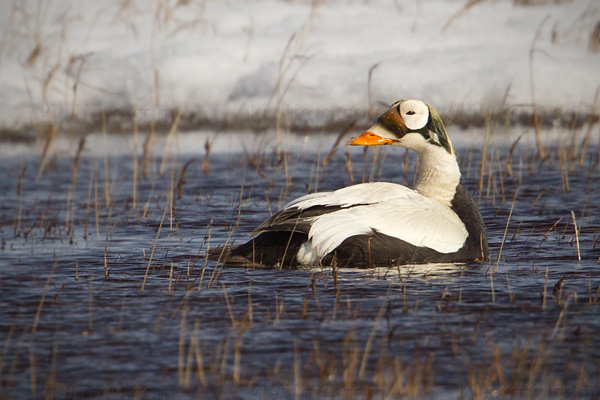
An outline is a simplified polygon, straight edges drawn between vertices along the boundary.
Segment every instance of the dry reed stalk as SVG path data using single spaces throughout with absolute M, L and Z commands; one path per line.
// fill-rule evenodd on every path
M 236 221 L 233 228 L 237 230 L 239 228 L 239 224 L 241 220 L 241 214 L 243 202 L 243 198 L 245 187 L 246 169 L 244 169 L 242 175 L 242 180 L 240 190 L 239 198 L 237 206 L 237 216 Z
M 199 283 L 198 284 L 198 292 L 200 292 L 201 291 L 204 275 L 206 268 L 206 264 L 201 270 L 201 274 Z M 206 256 L 205 259 L 205 265 L 208 261 L 208 259 Z
M 106 115 L 103 109 L 101 114 L 102 122 L 102 133 L 104 149 L 104 194 L 105 204 L 107 208 L 110 208 L 112 203 L 110 195 L 109 163 L 108 154 L 107 132 L 106 119 Z
M 350 184 L 353 184 L 354 182 L 353 170 L 353 166 L 350 154 L 348 150 L 345 150 L 346 159 L 345 168 L 346 172 L 349 176 Z
M 74 160 L 73 164 L 73 168 L 71 180 L 71 186 L 67 194 L 67 200 L 65 220 L 65 226 L 70 233 L 70 242 L 73 243 L 74 225 L 75 211 L 71 204 L 72 197 L 76 191 L 77 179 L 79 165 L 81 154 L 85 145 L 85 137 L 81 137 L 78 143 L 78 148 Z M 71 219 L 71 224 L 69 224 L 70 220 Z M 71 218 L 71 214 L 73 214 Z
M 168 287 L 168 292 L 171 293 L 172 289 L 172 281 L 174 265 L 173 261 L 171 261 L 170 266 L 169 282 Z
M 227 335 L 224 343 L 222 352 L 219 355 L 220 360 L 219 371 L 221 379 L 225 379 L 227 375 L 227 364 L 229 349 L 230 348 L 231 336 Z
M 228 311 L 231 323 L 234 328 L 238 325 L 234 315 L 233 310 L 231 304 L 229 300 L 229 296 L 227 295 L 226 288 L 224 283 L 222 283 L 223 295 L 224 295 Z
M 377 165 L 379 161 L 380 150 L 377 146 L 373 146 L 372 151 L 373 156 L 372 161 L 370 167 L 369 182 L 373 182 L 375 179 L 377 167 Z
M 568 307 L 569 301 L 572 295 L 568 295 L 564 304 L 563 308 L 562 308 L 551 335 L 551 339 L 555 339 L 561 324 L 563 321 L 565 317 Z
M 138 191 L 139 171 L 138 154 L 137 156 L 138 146 L 138 122 L 137 124 L 139 110 L 135 109 L 134 113 L 133 128 L 133 142 L 132 161 L 133 171 L 132 194 L 132 204 L 133 208 L 136 212 L 136 215 L 139 219 L 138 208 Z
M 93 184 L 94 182 L 94 168 L 93 166 L 90 170 L 87 201 L 86 211 L 83 224 L 84 226 L 83 237 L 87 242 L 87 232 L 89 219 L 90 209 L 92 202 L 91 197 Z
M 509 299 L 512 305 L 514 302 L 516 295 L 515 293 L 512 293 L 511 286 L 509 280 L 508 271 L 506 271 L 505 276 L 506 276 L 507 288 L 509 296 Z
M 485 309 L 483 309 L 478 318 L 475 324 L 471 338 L 471 344 L 475 344 L 476 339 L 480 325 L 484 318 L 486 313 L 488 310 L 487 306 Z
M 545 241 L 552 230 L 562 221 L 563 217 L 561 217 L 547 230 L 546 230 L 542 239 L 538 247 L 542 247 L 541 246 Z
M 154 331 L 155 334 L 159 334 L 161 326 L 163 314 L 164 305 L 159 311 L 156 321 Z
M 177 135 L 178 131 L 178 125 L 180 120 L 183 113 L 183 108 L 178 111 L 175 117 L 174 121 L 171 127 L 167 136 L 167 141 L 164 148 L 164 151 L 159 172 L 162 175 L 166 171 L 166 167 L 168 159 L 168 152 L 171 147 L 171 143 L 174 139 L 173 138 Z
M 504 165 L 504 172 L 513 179 L 515 179 L 514 169 L 513 165 L 513 161 L 514 153 L 517 148 L 517 146 L 524 134 L 520 134 L 517 138 L 511 145 L 509 152 L 506 158 L 506 161 Z
M 241 380 L 241 351 L 243 342 L 242 341 L 242 336 L 245 329 L 241 329 L 237 334 L 235 343 L 234 344 L 234 359 L 233 378 L 234 386 L 236 390 Z
M 108 244 L 107 246 L 108 240 L 108 230 L 105 244 L 104 249 L 104 265 L 103 263 L 104 268 L 104 272 L 105 278 L 108 278 L 109 277 L 109 273 L 107 257 Z
M 11 364 L 8 370 L 8 375 L 6 381 L 6 386 L 8 386 L 12 384 L 14 375 L 18 365 L 21 352 L 24 346 L 23 343 L 23 338 L 22 336 L 16 344 L 16 350 L 13 356 L 13 359 Z
M 594 118 L 595 110 L 597 110 L 600 102 L 600 85 L 596 90 L 593 103 L 591 109 L 588 126 L 587 130 L 581 145 L 581 153 L 579 161 L 579 166 L 583 167 L 585 160 L 585 156 L 588 151 L 588 147 L 590 143 L 591 137 L 592 132 L 596 122 Z
M 285 74 L 292 64 L 291 60 L 284 68 L 284 65 L 287 53 L 290 50 L 291 46 L 295 39 L 297 33 L 293 33 L 288 40 L 278 64 L 278 78 L 275 89 L 276 103 L 275 114 L 276 122 L 275 129 L 277 142 L 277 146 L 279 146 L 281 142 L 281 104 L 283 100 L 283 95 L 281 91 L 282 82 Z
M 148 134 L 146 137 L 142 146 L 142 155 L 140 160 L 140 164 L 142 168 L 142 175 L 144 178 L 148 178 L 149 172 L 149 165 L 150 151 L 152 140 L 154 136 L 155 128 L 156 123 L 153 115 L 151 120 Z
M 546 267 L 545 272 L 545 277 L 543 294 L 542 301 L 542 310 L 545 310 L 546 308 L 547 289 L 548 281 L 548 275 L 549 271 L 548 267 Z
M 293 368 L 294 374 L 294 396 L 295 400 L 300 400 L 302 397 L 302 385 L 301 362 L 301 358 L 299 354 L 297 341 L 295 339 L 293 344 L 294 354 L 294 364 Z
M 224 245 L 224 249 L 219 258 L 217 261 L 217 267 L 214 268 L 212 273 L 207 284 L 207 289 L 211 288 L 211 287 L 213 283 L 220 273 L 222 269 L 218 266 L 221 261 L 221 257 L 225 255 L 225 248 L 227 247 L 232 234 L 233 234 L 233 231 L 231 231 L 229 236 Z
M 184 386 L 185 380 L 184 362 L 185 350 L 185 344 L 186 322 L 187 312 L 188 310 L 187 301 L 183 306 L 180 323 L 180 332 L 178 346 L 178 382 L 180 386 Z
M 442 311 L 442 301 L 446 300 L 445 301 L 446 306 L 445 309 L 447 310 L 450 299 L 451 301 L 451 296 L 449 292 L 448 287 L 446 286 L 443 291 L 441 296 L 437 303 L 436 309 L 440 312 Z
M 167 202 L 169 209 L 169 233 L 173 233 L 173 222 L 175 210 L 175 202 L 174 197 L 175 185 L 174 181 L 175 177 L 175 166 L 173 166 L 171 170 L 171 176 L 169 190 L 167 198 Z
M 6 358 L 12 339 L 16 326 L 13 324 L 8 331 L 8 333 L 5 338 L 4 340 L 4 344 L 0 358 L 0 388 L 4 387 L 3 386 L 3 374 L 4 361 Z
M 545 159 L 547 156 L 541 137 L 541 120 L 538 115 L 537 106 L 535 95 L 535 86 L 533 66 L 535 52 L 540 51 L 535 48 L 535 45 L 541 34 L 541 29 L 551 16 L 547 16 L 540 24 L 537 29 L 529 51 L 529 64 L 530 86 L 533 110 L 532 111 L 533 121 L 532 121 L 535 132 L 535 138 L 540 158 Z
M 563 276 L 556 282 L 553 288 L 553 297 L 556 302 L 560 305 L 562 301 L 562 290 L 566 276 Z
M 444 33 L 456 19 L 458 19 L 462 14 L 466 12 L 475 5 L 481 2 L 483 0 L 469 0 L 466 4 L 452 15 L 446 22 L 442 28 L 441 32 Z
M 379 166 L 379 170 L 377 173 L 377 175 L 378 179 L 382 178 L 384 167 L 386 165 L 386 161 L 388 154 L 388 148 L 386 147 L 385 146 L 382 150 L 383 155 L 381 159 L 380 160 Z
M 323 160 L 321 165 L 324 167 L 327 165 L 335 153 L 336 150 L 339 145 L 344 137 L 353 129 L 356 124 L 356 120 L 352 120 L 339 134 L 334 143 L 331 149 L 324 159 Z
M 340 295 L 341 291 L 339 287 L 336 289 L 336 293 L 333 310 L 332 311 L 331 320 L 335 320 L 337 315 L 338 309 L 340 302 Z
M 52 278 L 59 260 L 57 258 L 54 263 L 43 290 L 41 298 L 38 307 L 34 320 L 31 333 L 35 333 L 36 332 L 43 305 L 44 305 L 44 301 Z
M 93 280 L 90 272 L 89 280 L 90 282 L 89 290 L 88 303 L 88 331 L 91 332 L 93 331 Z
M 385 310 L 388 303 L 389 292 L 390 292 L 392 286 L 390 285 L 386 293 L 386 295 L 380 307 L 380 309 L 376 317 L 372 328 L 366 343 L 363 353 L 360 365 L 358 377 L 360 379 L 364 379 L 365 374 L 367 365 L 368 358 L 379 322 Z
M 164 209 L 159 226 L 157 231 L 157 235 L 153 244 L 152 243 L 152 248 L 148 263 L 142 284 L 141 289 L 141 291 L 144 291 L 145 286 L 147 278 L 153 259 L 155 251 L 160 235 L 164 220 L 165 217 L 167 212 L 168 207 L 168 203 Z
M 491 273 L 490 275 L 489 273 L 489 278 L 492 295 L 492 303 L 495 303 L 495 294 L 494 283 L 494 279 L 495 273 Z
M 372 99 L 372 78 L 374 70 L 379 66 L 379 63 L 375 63 L 369 68 L 368 73 L 367 90 L 368 112 L 368 117 L 369 121 L 373 121 L 375 119 L 374 110 Z
M 72 128 L 72 125 L 75 120 L 75 111 L 77 104 L 77 90 L 79 85 L 80 79 L 84 64 L 88 57 L 93 56 L 93 51 L 88 53 L 71 56 L 68 64 L 66 68 L 66 75 L 72 75 L 71 69 L 73 68 L 76 63 L 78 63 L 77 71 L 75 74 L 75 79 L 72 86 L 72 92 L 71 111 L 69 119 L 69 124 Z M 47 78 L 48 84 L 54 73 L 55 72 L 51 71 L 52 75 Z
M 145 204 L 143 208 L 142 219 L 146 219 L 148 216 L 148 212 L 151 200 L 152 200 L 154 194 L 154 190 L 156 182 L 155 178 L 152 182 L 151 189 Z
M 514 194 L 513 199 L 505 227 L 505 228 L 501 245 L 498 255 L 497 261 L 494 269 L 493 274 L 496 274 L 500 261 L 506 238 L 509 225 L 512 215 L 516 203 L 516 199 L 520 189 L 520 187 L 517 187 Z
M 500 190 L 502 201 L 503 202 L 507 201 L 506 200 L 506 188 L 505 181 L 506 173 L 498 173 L 497 175 L 499 180 L 500 186 Z M 502 168 L 499 151 L 497 151 L 496 155 L 497 155 L 496 159 L 498 171 L 502 170 Z
M 53 121 L 51 120 L 46 131 L 45 135 L 41 134 L 39 135 L 44 137 L 44 145 L 40 159 L 37 175 L 35 181 L 37 183 L 43 173 L 48 162 L 48 157 L 53 145 L 55 139 L 57 135 L 56 127 Z M 39 128 L 37 132 L 41 132 L 41 128 Z
M 52 345 L 52 348 L 50 358 L 50 370 L 45 382 L 44 386 L 46 393 L 46 398 L 52 398 L 54 395 L 54 391 L 57 384 L 57 369 L 56 364 L 58 352 L 58 346 L 55 340 Z
M 355 346 L 351 345 L 355 342 L 356 338 L 354 331 L 350 331 L 346 336 L 344 340 L 343 365 L 344 369 L 342 375 L 344 384 L 344 388 L 347 393 L 353 393 L 356 377 L 356 370 L 359 360 L 359 349 Z
M 570 192 L 569 173 L 567 166 L 568 162 L 568 156 L 563 146 L 559 146 L 558 156 L 559 156 L 560 169 L 563 186 L 565 192 Z
M 200 320 L 196 318 L 194 325 L 194 333 L 191 338 L 191 345 L 194 349 L 194 353 L 196 361 L 198 378 L 203 386 L 205 387 L 209 384 L 206 375 L 204 365 L 204 359 L 202 353 L 198 336 L 200 325 Z
M 190 342 L 188 347 L 187 354 L 185 362 L 185 367 L 183 377 L 183 388 L 189 388 L 191 383 L 192 371 L 192 367 L 194 359 L 194 347 L 192 343 L 192 339 L 190 337 Z M 193 338 L 195 335 L 192 334 L 191 337 Z
M 484 131 L 484 140 L 483 147 L 481 151 L 481 155 L 479 173 L 479 180 L 477 189 L 478 193 L 478 201 L 481 202 L 481 198 L 483 190 L 484 185 L 484 181 L 486 174 L 488 152 L 489 140 L 490 142 L 489 113 L 486 117 L 486 121 Z
M 16 190 L 18 198 L 18 205 L 17 220 L 14 226 L 14 234 L 15 236 L 19 235 L 21 227 L 22 210 L 23 202 L 23 193 L 22 184 L 24 176 L 24 172 L 25 170 L 23 157 L 21 155 L 20 164 L 20 170 L 17 182 Z
M 211 141 L 207 138 L 205 142 L 204 149 L 205 147 L 205 155 L 203 159 L 202 166 L 202 172 L 206 175 L 208 175 L 210 171 L 210 162 L 209 157 L 211 149 Z
M 279 299 L 276 295 L 276 314 L 274 322 L 274 326 L 278 326 L 281 316 L 284 312 L 285 308 L 284 307 L 284 299 Z
M 318 191 L 319 175 L 320 160 L 321 152 L 320 154 L 320 147 L 315 159 L 311 166 L 309 178 L 309 182 L 307 186 L 307 194 L 313 193 Z M 311 184 L 314 175 L 314 183 L 312 186 Z
M 30 392 L 32 397 L 36 397 L 37 393 L 37 362 L 35 358 L 35 352 L 34 348 L 35 346 L 32 341 L 29 345 L 29 362 L 30 384 Z
M 575 232 L 576 242 L 576 247 L 577 251 L 578 261 L 581 261 L 580 242 L 579 239 L 579 228 L 578 230 L 575 214 L 573 210 L 571 210 L 571 214 L 573 222 Z
M 319 313 L 322 313 L 322 309 L 319 302 L 318 297 L 316 286 L 316 279 L 313 272 L 312 274 L 311 272 L 311 288 L 315 302 L 316 305 Z

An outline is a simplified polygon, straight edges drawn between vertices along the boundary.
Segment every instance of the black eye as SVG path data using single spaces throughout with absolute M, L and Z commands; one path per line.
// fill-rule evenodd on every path
M 405 113 L 408 115 L 415 115 L 415 111 L 411 110 L 410 110 Z

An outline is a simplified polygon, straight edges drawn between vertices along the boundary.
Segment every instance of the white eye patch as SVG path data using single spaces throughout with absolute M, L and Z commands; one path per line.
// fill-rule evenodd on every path
M 429 110 L 426 104 L 419 100 L 404 100 L 400 105 L 400 115 L 403 121 L 407 128 L 413 130 L 417 130 L 423 128 L 427 123 L 429 119 Z

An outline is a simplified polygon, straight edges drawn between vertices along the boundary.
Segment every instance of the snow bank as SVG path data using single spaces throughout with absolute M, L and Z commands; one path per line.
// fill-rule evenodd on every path
M 103 118 L 130 120 L 134 109 L 138 120 L 171 123 L 178 110 L 199 123 L 234 120 L 243 121 L 281 114 L 283 125 L 291 120 L 313 125 L 326 125 L 332 121 L 364 117 L 370 106 L 379 107 L 401 98 L 421 98 L 442 112 L 476 113 L 499 106 L 520 107 L 536 104 L 546 110 L 555 108 L 589 114 L 600 84 L 600 54 L 588 52 L 589 36 L 600 19 L 600 10 L 593 1 L 562 2 L 532 6 L 516 6 L 510 1 L 479 2 L 469 7 L 465 1 L 275 1 L 169 1 L 115 0 L 102 2 L 57 0 L 0 1 L 0 127 L 15 130 L 52 121 L 62 124 L 72 119 L 100 124 Z

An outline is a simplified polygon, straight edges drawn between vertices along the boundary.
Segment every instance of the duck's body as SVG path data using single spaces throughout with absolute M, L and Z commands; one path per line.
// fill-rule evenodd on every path
M 468 191 L 460 181 L 460 172 L 452 146 L 441 120 L 435 111 L 419 100 L 407 100 L 396 103 L 378 119 L 376 124 L 362 135 L 348 143 L 354 145 L 397 145 L 417 151 L 419 165 L 415 190 L 400 185 L 382 182 L 358 184 L 331 192 L 310 194 L 294 200 L 254 230 L 255 238 L 231 251 L 227 261 L 284 267 L 321 264 L 354 267 L 386 266 L 406 264 L 471 262 L 489 259 L 484 224 L 479 211 Z

